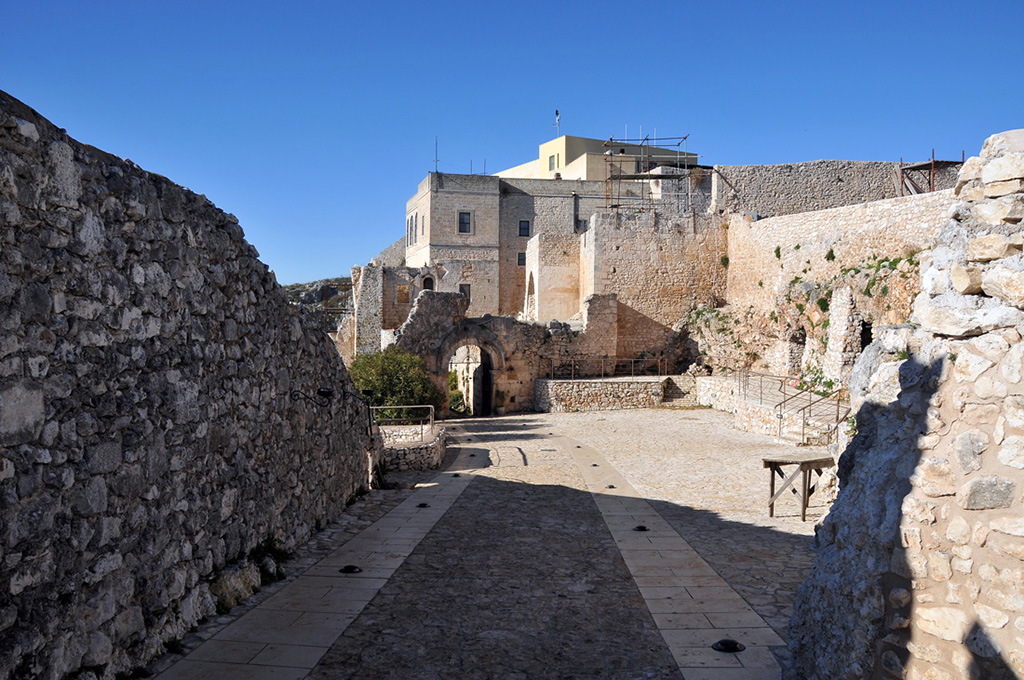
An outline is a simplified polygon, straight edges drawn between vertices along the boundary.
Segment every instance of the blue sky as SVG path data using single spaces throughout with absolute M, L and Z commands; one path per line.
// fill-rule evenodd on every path
M 892 160 L 975 155 L 988 134 L 1024 126 L 1024 39 L 1024 2 L 645 2 L 513 2 L 201 2 L 154 0 L 75 2 L 36 0 L 6 4 L 0 24 L 0 88 L 25 102 L 79 140 L 123 157 L 203 194 L 239 218 L 247 236 L 283 284 L 345 274 L 403 235 L 405 203 L 433 164 L 435 135 L 441 172 L 495 171 L 536 157 L 538 144 L 554 136 L 554 109 L 561 110 L 562 133 L 599 138 L 637 134 L 690 135 L 688 145 L 707 164 L 779 163 L 829 158 Z

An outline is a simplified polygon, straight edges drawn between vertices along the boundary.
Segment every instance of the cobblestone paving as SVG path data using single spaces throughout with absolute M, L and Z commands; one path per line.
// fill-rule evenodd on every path
M 824 513 L 825 507 L 812 495 L 807 522 L 800 521 L 797 497 L 786 494 L 776 503 L 776 517 L 768 518 L 768 473 L 760 461 L 764 456 L 796 452 L 791 445 L 774 443 L 770 438 L 734 429 L 731 415 L 707 409 L 690 410 L 650 409 L 578 414 L 540 414 L 526 417 L 527 422 L 542 423 L 601 451 L 609 461 L 674 528 L 747 602 L 783 639 L 787 639 L 795 588 L 805 579 L 813 563 L 813 530 L 815 521 Z M 781 660 L 788 657 L 785 647 L 772 649 Z M 825 448 L 807 447 L 800 452 L 824 452 Z
M 824 508 L 812 503 L 807 522 L 800 522 L 798 502 L 787 495 L 776 506 L 776 518 L 767 517 L 768 471 L 761 465 L 761 456 L 792 452 L 792 447 L 733 429 L 730 415 L 707 410 L 651 409 L 573 414 L 536 414 L 468 422 L 454 428 L 461 445 L 450 450 L 446 465 L 461 451 L 471 483 L 355 618 L 310 673 L 315 678 L 399 678 L 574 677 L 643 678 L 682 677 L 664 640 L 649 609 L 584 480 L 577 459 L 589 446 L 640 499 L 644 499 L 727 583 L 785 640 L 794 592 L 810 568 L 813 524 Z M 340 548 L 416 493 L 408 487 L 436 478 L 433 472 L 410 472 L 388 478 L 403 488 L 374 492 L 353 504 L 342 518 L 316 537 L 288 566 L 289 581 L 271 586 L 232 613 L 207 623 L 185 639 L 183 655 L 219 634 L 245 613 L 276 615 L 265 603 L 298 575 Z M 770 654 L 763 668 L 714 668 L 685 670 L 686 677 L 746 680 L 778 676 L 769 672 Z M 150 668 L 154 671 L 171 670 L 181 655 L 167 655 Z M 280 666 L 295 666 L 293 677 L 304 677 L 311 665 L 277 659 Z M 718 623 L 708 614 L 714 625 L 759 625 L 734 613 L 735 624 Z M 776 637 L 770 651 L 782 660 L 786 653 Z M 255 668 L 225 665 L 232 672 L 250 673 Z M 670 628 L 692 627 L 677 620 Z M 673 636 L 687 639 L 685 629 Z
M 477 472 L 474 481 L 330 650 L 310 676 L 316 678 L 681 678 L 680 674 L 572 458 L 546 444 L 546 434 L 517 426 L 511 434 L 499 426 L 495 432 L 473 433 L 464 439 L 464 446 L 489 460 L 491 466 Z M 514 427 L 513 418 L 502 422 Z

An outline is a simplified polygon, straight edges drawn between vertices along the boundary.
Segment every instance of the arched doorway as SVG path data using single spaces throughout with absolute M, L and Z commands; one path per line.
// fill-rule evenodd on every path
M 434 290 L 434 286 L 435 286 L 433 278 L 428 276 L 423 278 L 422 283 L 422 290 Z
M 494 359 L 487 349 L 474 344 L 465 343 L 456 349 L 448 363 L 449 375 L 449 407 L 453 412 L 480 417 L 492 415 L 494 400 Z

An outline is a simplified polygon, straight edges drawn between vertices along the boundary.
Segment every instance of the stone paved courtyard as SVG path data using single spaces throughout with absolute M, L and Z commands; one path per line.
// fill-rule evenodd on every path
M 170 654 L 153 667 L 165 678 L 417 678 L 568 677 L 730 679 L 778 678 L 794 591 L 810 567 L 813 524 L 824 508 L 813 503 L 807 522 L 800 522 L 797 500 L 787 494 L 777 505 L 774 519 L 767 516 L 768 475 L 760 458 L 793 450 L 764 437 L 734 430 L 730 415 L 708 410 L 655 409 L 568 414 L 539 414 L 455 422 L 447 472 L 405 473 L 392 477 L 410 489 L 377 491 L 356 504 L 289 566 L 290 580 L 266 589 L 249 604 L 207 625 L 185 641 L 185 658 Z M 710 643 L 725 637 L 737 638 L 749 647 L 739 655 L 711 651 Z M 347 563 L 361 566 L 362 573 L 346 576 L 338 573 Z M 649 533 L 632 530 L 642 523 Z

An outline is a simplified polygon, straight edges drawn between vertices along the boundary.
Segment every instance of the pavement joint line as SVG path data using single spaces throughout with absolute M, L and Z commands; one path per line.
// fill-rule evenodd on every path
M 703 678 L 734 678 L 738 680 L 759 680 L 778 677 L 781 670 L 773 656 L 750 651 L 785 644 L 758 614 L 698 554 L 611 465 L 600 452 L 568 437 L 558 436 L 552 440 L 573 457 L 596 504 L 657 626 L 686 680 L 699 680 Z M 731 637 L 748 646 L 741 654 L 724 654 L 711 649 L 710 645 L 717 640 Z M 735 623 L 734 627 L 715 627 L 712 615 L 723 623 Z M 651 531 L 635 532 L 635 526 L 646 525 Z M 694 615 L 704 616 L 704 625 L 686 625 L 702 621 Z M 648 540 L 646 546 L 637 538 L 638 534 Z
M 229 680 L 236 677 L 257 680 L 284 678 L 304 678 L 438 522 L 475 478 L 475 469 L 487 465 L 488 457 L 471 458 L 456 439 L 455 445 L 462 449 L 450 466 L 379 520 L 309 567 L 292 582 L 194 649 L 185 657 L 156 676 L 156 680 Z M 340 566 L 357 563 L 364 569 L 359 574 L 343 574 L 338 572 Z M 421 502 L 431 502 L 428 512 L 416 507 Z

